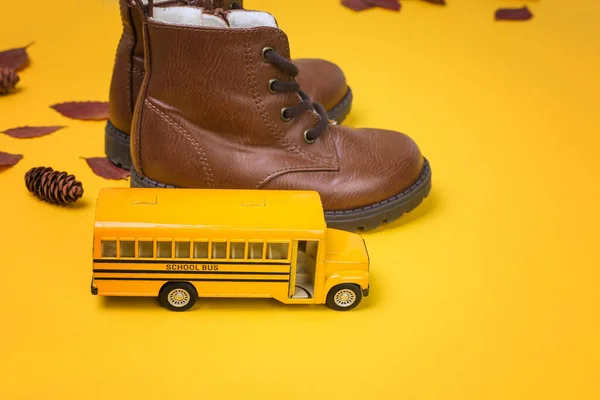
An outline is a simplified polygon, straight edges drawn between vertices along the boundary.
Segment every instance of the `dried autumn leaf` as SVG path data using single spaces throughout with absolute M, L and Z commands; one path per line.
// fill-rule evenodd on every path
M 0 66 L 8 67 L 16 71 L 18 71 L 26 67 L 29 61 L 29 57 L 27 53 L 27 48 L 33 44 L 33 42 L 22 48 L 15 48 L 0 52 Z
M 72 119 L 85 120 L 106 120 L 109 116 L 109 106 L 107 102 L 89 101 L 91 102 L 68 102 L 56 104 L 50 107 L 64 116 Z
M 8 153 L 0 152 L 0 167 L 6 167 L 16 165 L 23 157 L 23 155 L 19 154 L 12 154 Z
M 342 0 L 341 3 L 342 5 L 355 11 L 363 11 L 374 7 L 373 5 L 369 4 L 368 4 L 366 0 Z
M 42 136 L 50 134 L 65 127 L 66 126 L 51 126 L 37 127 L 25 126 L 21 127 L 9 129 L 2 132 L 3 133 L 14 138 L 33 138 Z
M 119 180 L 126 179 L 130 175 L 129 171 L 118 167 L 111 163 L 107 158 L 97 157 L 91 158 L 85 158 L 88 165 L 92 170 L 95 174 L 103 178 L 113 180 Z
M 533 15 L 526 5 L 525 7 L 519 8 L 501 8 L 496 11 L 495 16 L 495 20 L 527 20 L 532 19 Z
M 395 11 L 399 11 L 401 9 L 401 5 L 398 0 L 366 0 L 367 3 L 371 5 Z

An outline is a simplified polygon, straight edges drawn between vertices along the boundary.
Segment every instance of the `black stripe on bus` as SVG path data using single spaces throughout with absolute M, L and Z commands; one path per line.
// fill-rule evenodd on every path
M 290 281 L 287 279 L 201 279 L 197 278 L 189 279 L 180 279 L 172 280 L 161 278 L 122 278 L 100 277 L 94 277 L 94 281 L 134 281 L 159 281 L 182 282 L 190 281 L 223 282 L 281 282 L 281 283 Z
M 104 264 L 182 264 L 205 265 L 213 264 L 234 265 L 255 265 L 268 266 L 272 265 L 277 266 L 290 265 L 290 262 L 266 262 L 262 260 L 252 261 L 243 261 L 239 262 L 211 260 L 203 261 L 197 261 L 165 259 L 156 260 L 152 259 L 145 260 L 141 259 L 130 259 L 132 260 L 124 259 L 94 259 L 93 263 Z
M 127 273 L 154 274 L 207 274 L 240 275 L 289 275 L 291 272 L 259 272 L 225 271 L 217 271 L 175 270 L 146 270 L 106 269 L 94 269 L 93 272 L 96 273 Z

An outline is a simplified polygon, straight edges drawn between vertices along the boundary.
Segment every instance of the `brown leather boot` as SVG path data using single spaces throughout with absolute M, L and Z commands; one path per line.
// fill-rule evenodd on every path
M 123 31 L 117 50 L 109 97 L 110 117 L 105 130 L 105 151 L 108 159 L 114 163 L 127 169 L 131 168 L 130 145 L 130 132 L 133 110 L 145 72 L 141 17 L 132 7 L 133 2 L 128 0 L 120 0 L 120 7 Z M 312 97 L 326 106 L 330 118 L 341 124 L 351 110 L 352 92 L 341 69 L 333 63 L 318 59 L 300 59 L 297 63 L 301 72 L 297 80 Z M 237 9 L 242 7 L 244 0 L 169 0 L 154 2 L 154 7 L 165 7 L 178 6 L 183 4 L 211 9 L 220 8 L 227 10 L 231 8 Z
M 135 110 L 132 128 L 132 187 L 162 187 L 239 189 L 316 190 L 321 194 L 328 226 L 344 230 L 372 229 L 413 209 L 429 194 L 432 172 L 417 145 L 406 135 L 391 131 L 372 129 L 357 129 L 331 124 L 324 107 L 311 101 L 294 79 L 299 69 L 291 62 L 287 36 L 277 26 L 274 18 L 266 13 L 234 10 L 227 13 L 226 20 L 214 15 L 196 15 L 194 19 L 205 26 L 183 26 L 174 14 L 155 10 L 144 25 L 148 71 Z M 301 209 L 289 213 L 302 213 Z

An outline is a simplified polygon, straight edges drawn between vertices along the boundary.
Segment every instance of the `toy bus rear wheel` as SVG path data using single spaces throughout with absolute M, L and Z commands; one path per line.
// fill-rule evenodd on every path
M 331 288 L 327 296 L 326 303 L 329 308 L 339 311 L 348 311 L 358 306 L 362 299 L 362 292 L 359 286 L 354 284 L 340 284 Z
M 195 288 L 190 283 L 176 282 L 166 284 L 162 289 L 159 296 L 161 305 L 171 311 L 177 311 L 179 312 L 188 310 L 194 306 L 198 297 Z

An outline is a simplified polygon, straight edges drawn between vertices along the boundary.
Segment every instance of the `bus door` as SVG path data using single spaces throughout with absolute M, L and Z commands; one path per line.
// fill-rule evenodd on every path
M 293 241 L 292 256 L 292 261 L 290 275 L 289 297 L 296 299 L 309 299 L 314 297 L 315 279 L 319 241 L 301 241 Z

